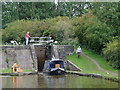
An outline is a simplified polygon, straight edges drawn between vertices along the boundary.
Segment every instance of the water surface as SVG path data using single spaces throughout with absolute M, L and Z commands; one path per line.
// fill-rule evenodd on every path
M 118 83 L 103 79 L 88 77 L 79 76 L 75 75 L 68 75 L 56 76 L 52 76 L 45 74 L 41 74 L 43 73 L 36 75 L 19 76 L 13 76 L 9 77 L 11 76 L 0 77 L 1 79 L 2 77 L 2 88 L 118 88 Z

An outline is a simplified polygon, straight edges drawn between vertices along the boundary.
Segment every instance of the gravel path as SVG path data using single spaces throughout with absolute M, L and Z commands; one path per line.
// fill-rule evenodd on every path
M 99 70 L 103 71 L 110 74 L 110 73 L 114 75 L 118 76 L 118 73 L 115 73 L 110 71 L 104 70 L 102 67 L 101 69 L 100 65 L 96 62 L 97 61 L 88 56 L 84 53 L 82 53 L 84 56 L 88 58 L 96 64 Z

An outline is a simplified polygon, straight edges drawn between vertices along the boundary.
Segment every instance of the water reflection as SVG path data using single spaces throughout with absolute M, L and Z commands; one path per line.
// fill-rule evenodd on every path
M 49 76 L 44 74 L 45 83 L 47 84 L 47 87 L 52 88 L 64 88 L 65 86 L 65 75 L 59 76 Z
M 45 74 L 38 74 L 40 75 L 36 75 L 20 76 L 6 77 L 2 77 L 2 87 L 5 88 L 118 88 L 118 83 L 109 81 L 107 80 L 95 78 L 85 77 L 83 77 L 75 75 L 68 75 L 56 76 L 52 76 Z
M 23 76 L 18 76 L 20 77 L 12 77 L 12 87 L 14 88 L 18 88 L 23 87 Z

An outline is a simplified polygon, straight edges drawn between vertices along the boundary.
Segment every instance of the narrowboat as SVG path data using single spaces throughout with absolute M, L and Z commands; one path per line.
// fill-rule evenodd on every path
M 61 60 L 56 59 L 54 60 L 50 60 L 45 62 L 44 67 L 44 68 L 43 72 L 47 72 L 51 75 L 60 75 L 65 74 L 64 62 Z

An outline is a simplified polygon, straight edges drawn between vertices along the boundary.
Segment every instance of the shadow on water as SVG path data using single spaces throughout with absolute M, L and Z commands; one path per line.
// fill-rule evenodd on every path
M 54 74 L 54 76 L 39 72 L 38 75 L 34 75 L 22 76 L 4 77 L 2 77 L 2 87 L 5 88 L 118 88 L 118 83 L 109 81 L 107 80 L 95 78 L 89 77 L 85 77 L 74 75 L 59 75 L 55 76 Z

